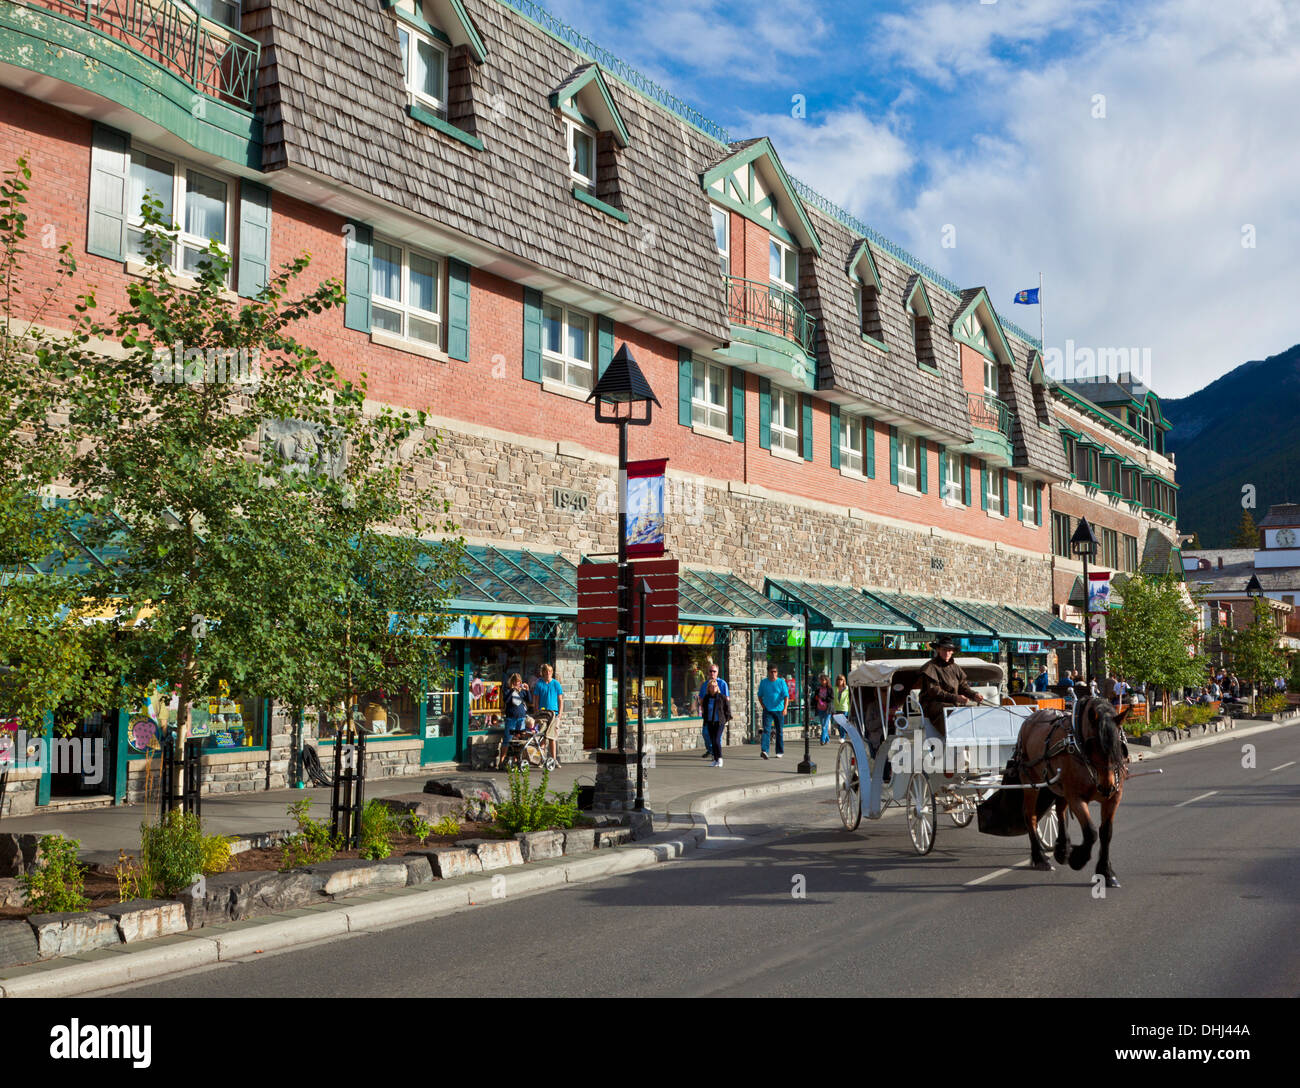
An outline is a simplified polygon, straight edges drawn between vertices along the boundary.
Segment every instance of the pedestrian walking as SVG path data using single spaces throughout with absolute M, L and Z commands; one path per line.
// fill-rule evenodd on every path
M 701 709 L 706 729 L 709 735 L 711 752 L 713 756 L 711 766 L 721 768 L 723 764 L 721 741 L 724 725 L 732 719 L 728 696 L 721 692 L 720 682 L 712 676 L 705 684 L 704 694 L 701 700 Z
M 533 721 L 529 715 L 529 689 L 523 684 L 521 675 L 516 672 L 510 675 L 507 682 L 507 688 L 502 698 L 504 735 L 500 752 L 498 769 L 504 770 L 506 765 L 506 757 L 509 751 L 510 739 L 514 732 L 530 728 Z
M 836 679 L 833 707 L 834 714 L 842 720 L 836 725 L 839 730 L 841 744 L 847 739 L 847 723 L 850 707 L 850 692 L 845 675 L 839 674 Z
M 788 684 L 780 678 L 778 666 L 774 664 L 769 664 L 767 677 L 758 684 L 758 697 L 762 710 L 762 729 L 760 737 L 760 754 L 762 759 L 768 759 L 771 733 L 775 732 L 775 758 L 783 758 L 783 736 L 784 716 L 790 697 L 790 689 Z
M 716 680 L 720 694 L 729 699 L 729 688 L 727 682 L 719 677 L 719 665 L 709 661 L 707 672 L 707 676 L 699 688 L 698 701 L 702 708 L 707 691 L 709 680 Z M 712 754 L 710 746 L 710 739 L 707 718 L 702 725 L 702 731 L 705 747 L 704 758 L 710 758 Z
M 830 722 L 835 696 L 835 692 L 830 684 L 828 674 L 822 673 L 819 677 L 818 684 L 813 693 L 813 709 L 817 716 L 821 729 L 821 742 L 823 746 L 829 742 L 830 736 Z
M 544 662 L 539 669 L 539 679 L 533 686 L 534 713 L 540 715 L 541 710 L 551 711 L 550 719 L 545 728 L 545 742 L 548 755 L 554 759 L 557 768 L 562 766 L 558 758 L 558 735 L 560 718 L 564 708 L 564 696 L 561 684 L 554 676 L 554 670 L 550 664 Z

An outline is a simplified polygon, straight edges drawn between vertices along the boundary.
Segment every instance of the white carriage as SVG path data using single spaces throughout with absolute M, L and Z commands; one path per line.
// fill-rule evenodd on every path
M 857 829 L 864 813 L 870 819 L 880 818 L 891 804 L 905 805 L 909 834 L 917 854 L 928 854 L 935 843 L 939 811 L 946 813 L 958 828 L 971 824 L 978 803 L 1000 788 L 1021 788 L 1002 785 L 1002 771 L 1013 753 L 1022 723 L 1038 707 L 1003 703 L 999 689 L 1005 672 L 999 664 L 975 658 L 957 659 L 972 687 L 984 697 L 984 703 L 945 708 L 946 740 L 920 710 L 917 687 L 921 670 L 929 659 L 872 660 L 861 663 L 849 674 L 850 713 L 843 723 L 849 739 L 839 747 L 836 765 L 836 800 L 842 822 L 849 831 Z M 1039 837 L 1049 850 L 1056 840 L 1056 819 L 1054 809 L 1039 819 Z

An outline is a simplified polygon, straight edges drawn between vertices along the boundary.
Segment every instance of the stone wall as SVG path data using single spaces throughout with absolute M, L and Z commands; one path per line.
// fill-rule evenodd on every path
M 34 774 L 24 770 L 10 770 L 6 779 L 3 801 L 0 805 L 0 817 L 15 817 L 33 814 L 36 810 L 36 801 L 39 773 Z

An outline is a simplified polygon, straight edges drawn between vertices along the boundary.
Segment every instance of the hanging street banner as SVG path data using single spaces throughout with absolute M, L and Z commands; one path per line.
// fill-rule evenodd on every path
M 663 556 L 665 549 L 664 527 L 665 523 L 666 458 L 628 462 L 624 493 L 625 508 L 627 515 L 626 551 L 629 558 L 647 558 Z
M 1110 604 L 1111 578 L 1111 571 L 1090 571 L 1088 575 L 1087 598 L 1087 612 L 1091 614 L 1103 614 L 1108 611 Z
M 1097 613 L 1088 615 L 1089 630 L 1090 636 L 1094 639 L 1104 639 L 1106 636 L 1106 617 L 1104 613 Z

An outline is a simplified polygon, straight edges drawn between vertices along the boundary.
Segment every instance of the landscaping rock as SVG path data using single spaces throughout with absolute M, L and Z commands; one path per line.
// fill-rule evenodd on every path
M 40 959 L 72 955 L 121 943 L 115 919 L 104 913 L 89 910 L 88 912 L 64 912 L 30 915 L 27 922 L 35 934 Z
M 518 840 L 479 839 L 457 841 L 456 846 L 472 850 L 478 858 L 484 871 L 523 864 L 523 857 Z
M 17 878 L 13 877 L 0 878 L 0 908 L 7 907 L 21 907 L 26 905 L 26 898 L 25 893 Z
M 408 883 L 405 863 L 382 860 L 354 859 L 341 859 L 312 865 L 306 872 L 320 879 L 319 889 L 324 895 L 337 896 L 376 890 L 387 887 L 404 887 Z
M 423 851 L 409 852 L 407 856 L 421 856 L 427 859 L 434 876 L 444 879 L 482 872 L 482 865 L 476 854 L 472 850 L 458 847 L 438 847 Z
M 39 958 L 39 951 L 36 936 L 28 922 L 21 920 L 0 920 L 0 968 L 33 962 Z
M 482 792 L 486 792 L 491 803 L 498 804 L 503 799 L 494 780 L 486 777 L 459 777 L 455 778 L 431 779 L 427 780 L 424 787 L 424 793 L 463 798 L 475 798 Z
M 421 816 L 430 822 L 436 822 L 447 816 L 460 817 L 466 806 L 466 802 L 459 798 L 430 793 L 409 793 L 388 796 L 375 799 L 376 803 L 390 810 L 403 815 L 408 814 Z
M 430 884 L 433 880 L 433 873 L 431 864 L 428 858 L 424 856 L 412 856 L 408 855 L 404 860 L 406 871 L 406 886 Z
M 633 835 L 630 827 L 612 828 L 598 829 L 596 833 L 596 849 L 618 846 L 632 841 Z
M 128 944 L 182 932 L 188 929 L 185 907 L 182 902 L 174 900 L 137 899 L 101 908 L 101 912 L 115 919 L 121 941 Z
M 0 877 L 16 877 L 36 866 L 39 855 L 39 842 L 41 835 L 26 833 L 0 833 Z
M 304 906 L 316 901 L 324 887 L 325 879 L 302 870 L 287 873 L 269 872 L 239 872 L 218 874 L 205 879 L 202 895 L 185 890 L 177 898 L 184 904 L 190 929 L 227 921 L 236 921 Z
M 563 856 L 564 850 L 564 832 L 560 830 L 550 830 L 525 833 L 518 833 L 516 836 L 524 862 L 529 862 Z
M 564 852 L 566 856 L 574 854 L 588 852 L 595 849 L 595 841 L 596 829 L 589 827 L 567 829 L 564 833 Z

